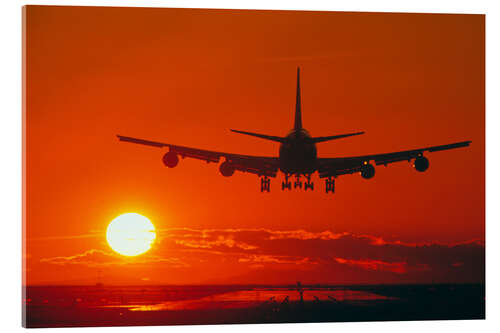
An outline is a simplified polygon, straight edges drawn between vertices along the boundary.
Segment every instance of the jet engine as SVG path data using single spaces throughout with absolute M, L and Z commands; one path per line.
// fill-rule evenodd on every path
M 423 172 L 427 170 L 429 166 L 429 161 L 426 157 L 422 156 L 420 156 L 416 158 L 413 165 L 416 170 L 420 172 Z
M 361 175 L 364 179 L 368 179 L 373 178 L 375 174 L 375 170 L 374 166 L 368 163 L 369 164 L 364 164 L 361 169 Z
M 167 152 L 163 157 L 163 163 L 169 168 L 173 168 L 178 165 L 179 159 L 179 158 L 177 154 L 173 152 Z
M 225 177 L 229 177 L 233 175 L 235 171 L 235 168 L 230 162 L 226 161 L 222 163 L 219 168 L 220 173 Z

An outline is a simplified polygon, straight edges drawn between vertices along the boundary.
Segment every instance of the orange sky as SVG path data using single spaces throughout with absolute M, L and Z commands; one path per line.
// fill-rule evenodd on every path
M 294 282 L 296 278 L 320 282 L 382 282 L 484 280 L 484 129 L 484 15 L 393 14 L 263 11 L 249 11 L 29 6 L 26 12 L 26 229 L 27 284 L 66 283 L 95 283 L 97 274 L 108 284 L 239 282 Z M 281 192 L 281 176 L 271 181 L 271 194 L 260 194 L 258 176 L 236 172 L 230 179 L 220 176 L 217 165 L 186 158 L 174 169 L 166 169 L 160 160 L 165 150 L 118 142 L 117 134 L 206 149 L 254 155 L 277 156 L 278 144 L 228 132 L 232 128 L 282 136 L 292 127 L 297 66 L 301 67 L 303 124 L 314 137 L 366 130 L 365 135 L 317 145 L 320 158 L 390 152 L 472 139 L 470 148 L 428 154 L 430 170 L 420 174 L 404 162 L 376 168 L 376 176 L 368 181 L 355 174 L 337 178 L 336 195 L 325 195 L 323 181 L 314 176 L 316 192 Z M 105 228 L 114 217 L 126 212 L 137 212 L 149 217 L 159 231 L 159 242 L 144 256 L 127 260 L 113 255 L 105 240 Z M 431 249 L 419 246 L 423 243 L 434 244 Z

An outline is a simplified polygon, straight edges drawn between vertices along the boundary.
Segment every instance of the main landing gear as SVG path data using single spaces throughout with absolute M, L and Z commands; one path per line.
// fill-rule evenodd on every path
M 270 192 L 270 179 L 267 177 L 261 177 L 261 192 Z
M 291 190 L 291 182 L 289 180 L 289 176 L 287 173 L 285 176 L 285 181 L 282 182 L 282 191 L 286 189 Z M 297 182 L 294 184 L 294 188 L 297 186 L 295 185 Z
M 335 179 L 331 177 L 329 177 L 325 182 L 326 186 L 325 188 L 327 193 L 331 192 L 333 194 L 335 191 Z
M 311 176 L 309 173 L 307 176 L 306 174 L 307 181 L 304 185 L 304 190 L 308 191 L 307 190 L 309 189 L 314 190 L 314 183 L 310 181 Z
M 296 175 L 296 179 L 293 184 L 294 189 L 298 188 L 302 189 L 303 185 L 304 185 L 304 190 L 308 190 L 309 189 L 314 190 L 314 184 L 311 180 L 311 175 L 309 174 L 310 175 L 306 175 L 307 181 L 304 183 L 300 180 L 300 175 Z M 290 175 L 285 175 L 285 181 L 282 182 L 282 190 L 286 189 L 291 190 L 292 188 L 292 184 L 289 180 Z
M 296 177 L 296 181 L 294 183 L 294 189 L 298 187 L 301 188 L 302 188 L 302 182 L 300 180 L 300 175 L 297 175 Z
M 296 175 L 296 179 L 293 184 L 294 189 L 303 187 L 306 192 L 309 188 L 312 192 L 314 189 L 314 184 L 311 180 L 311 174 L 305 175 L 307 180 L 303 183 L 300 179 L 300 175 Z M 335 177 L 328 177 L 325 181 L 325 189 L 326 193 L 335 193 Z M 266 175 L 261 178 L 261 192 L 270 192 L 270 180 Z M 285 179 L 282 183 L 282 188 L 283 192 L 285 189 L 292 190 L 292 183 L 289 179 L 291 174 L 285 175 Z

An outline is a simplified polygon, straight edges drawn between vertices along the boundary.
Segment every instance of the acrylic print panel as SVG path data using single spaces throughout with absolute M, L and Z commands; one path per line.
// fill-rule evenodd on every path
M 28 6 L 24 8 L 25 151 L 24 326 L 33 327 L 366 321 L 389 320 L 476 319 L 485 318 L 485 273 L 484 15 L 467 15 L 182 9 Z

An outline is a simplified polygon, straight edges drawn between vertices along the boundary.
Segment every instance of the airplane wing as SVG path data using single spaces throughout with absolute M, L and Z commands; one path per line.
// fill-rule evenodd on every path
M 318 158 L 318 171 L 320 178 L 329 177 L 333 177 L 346 174 L 361 172 L 364 165 L 373 161 L 377 165 L 388 165 L 386 164 L 402 161 L 410 161 L 420 156 L 425 152 L 434 152 L 470 146 L 471 141 L 464 141 L 455 143 L 403 151 L 381 154 L 369 155 L 352 157 L 330 158 Z
M 213 162 L 218 163 L 222 157 L 228 163 L 229 169 L 252 173 L 261 176 L 276 177 L 278 169 L 278 158 L 243 155 L 212 151 L 181 146 L 153 141 L 118 135 L 117 136 L 120 141 L 150 146 L 159 148 L 168 147 L 170 152 L 166 155 L 172 153 L 175 159 L 177 155 L 183 158 L 192 158 L 202 160 L 208 163 Z M 233 174 L 229 172 L 231 176 Z

